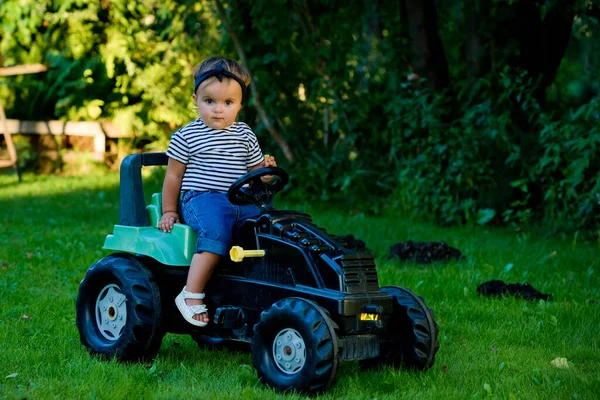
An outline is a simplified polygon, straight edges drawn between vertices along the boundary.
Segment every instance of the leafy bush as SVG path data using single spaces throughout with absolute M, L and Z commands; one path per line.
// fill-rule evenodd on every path
M 45 0 L 37 1 L 5 0 L 0 10 L 0 51 L 5 65 L 41 63 L 50 67 L 47 73 L 12 77 L 6 81 L 9 89 L 0 91 L 1 99 L 6 106 L 9 117 L 20 119 L 110 120 L 134 138 L 133 145 L 139 147 L 157 141 L 165 144 L 168 134 L 194 117 L 195 113 L 191 106 L 191 77 L 193 66 L 217 49 L 215 22 L 204 3 L 189 4 L 177 0 L 138 2 L 119 0 L 98 2 L 94 0 Z M 202 24 L 204 30 L 196 31 L 197 24 Z
M 586 47 L 586 61 L 570 55 L 543 108 L 533 99 L 537 82 L 518 69 L 497 67 L 506 64 L 503 57 L 488 76 L 472 78 L 462 50 L 468 23 L 463 2 L 437 2 L 441 21 L 439 28 L 451 65 L 452 86 L 442 93 L 432 91 L 428 82 L 412 73 L 411 51 L 403 18 L 402 2 L 367 2 L 319 1 L 245 0 L 200 1 L 182 0 L 147 1 L 43 0 L 37 1 L 5 0 L 0 10 L 0 49 L 5 65 L 41 62 L 51 67 L 46 74 L 8 78 L 0 88 L 0 97 L 10 117 L 28 119 L 109 120 L 132 135 L 131 146 L 141 150 L 165 150 L 171 133 L 196 116 L 190 100 L 192 68 L 205 57 L 216 52 L 240 60 L 243 52 L 254 81 L 250 98 L 241 118 L 254 128 L 265 152 L 272 154 L 292 173 L 292 184 L 286 195 L 321 201 L 332 201 L 377 213 L 386 207 L 406 215 L 419 215 L 444 223 L 512 223 L 520 225 L 536 222 L 595 232 L 598 222 L 598 98 L 590 102 L 598 85 L 597 21 L 591 14 L 573 24 L 575 46 Z M 298 163 L 289 164 L 271 136 L 273 129 L 288 142 Z M 578 85 L 577 103 L 565 97 L 574 82 Z M 261 113 L 255 106 L 260 95 Z
M 354 154 L 351 147 L 338 144 L 332 153 L 316 148 L 307 157 L 308 162 L 296 170 L 300 192 L 308 198 L 347 200 L 375 212 L 387 207 L 407 214 L 430 218 L 442 223 L 513 223 L 520 225 L 540 222 L 554 229 L 584 230 L 593 233 L 598 225 L 600 190 L 600 162 L 596 154 L 600 139 L 598 98 L 561 118 L 542 111 L 531 95 L 536 85 L 522 72 L 506 69 L 500 75 L 458 86 L 454 95 L 459 101 L 454 103 L 448 94 L 435 94 L 425 86 L 420 87 L 410 82 L 400 83 L 384 110 L 389 117 L 387 129 L 373 132 L 368 140 L 362 140 L 361 150 Z M 525 119 L 528 131 L 517 128 L 524 125 L 519 119 Z
M 598 226 L 600 221 L 600 157 L 597 153 L 600 149 L 600 99 L 597 97 L 589 103 L 578 108 L 558 121 L 548 121 L 539 132 L 539 142 L 543 149 L 541 156 L 534 166 L 532 179 L 542 187 L 544 193 L 543 206 L 545 220 L 574 229 L 583 229 L 592 230 Z

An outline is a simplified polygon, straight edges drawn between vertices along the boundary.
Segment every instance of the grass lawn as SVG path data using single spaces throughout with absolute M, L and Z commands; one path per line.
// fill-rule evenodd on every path
M 479 227 L 444 228 L 393 217 L 374 217 L 332 209 L 296 205 L 292 208 L 310 212 L 317 224 L 338 235 L 351 233 L 365 241 L 377 260 L 380 285 L 404 286 L 420 294 L 435 312 L 441 346 L 434 367 L 425 373 L 399 370 L 360 371 L 357 361 L 341 363 L 334 386 L 316 398 L 379 399 L 419 398 L 597 399 L 600 395 L 600 243 L 583 243 L 575 237 L 567 239 L 545 238 L 506 229 Z M 75 302 L 79 283 L 90 265 L 108 253 L 101 249 L 104 239 L 118 220 L 118 174 L 63 177 L 25 175 L 22 184 L 3 170 L 0 181 L 0 398 L 12 399 L 35 398 L 152 399 L 231 399 L 306 398 L 296 393 L 282 395 L 259 383 L 249 354 L 226 350 L 214 351 L 199 348 L 188 336 L 168 334 L 155 361 L 148 364 L 125 364 L 91 358 L 80 343 L 75 323 Z M 390 245 L 410 239 L 418 241 L 445 241 L 467 255 L 463 261 L 425 266 L 386 259 Z M 515 298 L 491 299 L 476 295 L 477 284 L 496 278 L 509 283 L 528 282 L 544 293 L 553 293 L 554 301 L 528 302 Z M 568 358 L 570 368 L 560 369 L 550 364 L 557 357 Z M 154 180 L 149 183 L 157 191 L 161 184 Z

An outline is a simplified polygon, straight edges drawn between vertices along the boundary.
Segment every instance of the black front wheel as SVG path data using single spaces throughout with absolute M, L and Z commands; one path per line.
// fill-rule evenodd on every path
M 268 385 L 284 391 L 294 389 L 304 392 L 318 392 L 326 389 L 334 379 L 340 359 L 338 339 L 336 331 L 337 326 L 329 317 L 326 312 L 314 302 L 300 298 L 287 298 L 277 302 L 261 314 L 260 320 L 255 326 L 251 346 L 253 357 L 253 364 L 257 370 L 260 378 Z
M 146 359 L 150 359 L 158 352 L 164 335 L 161 325 L 161 304 L 159 290 L 151 272 L 131 254 L 113 254 L 102 259 L 90 267 L 80 285 L 76 306 L 76 322 L 81 342 L 91 353 L 111 357 L 115 356 L 124 361 Z
M 435 356 L 439 348 L 438 334 L 439 328 L 434 319 L 433 311 L 426 306 L 422 298 L 405 288 L 391 286 L 380 288 L 394 298 L 394 304 L 393 313 L 390 317 L 386 332 L 382 337 L 380 345 L 380 357 L 359 361 L 362 368 L 371 368 L 383 365 L 421 370 L 429 369 L 435 363 Z

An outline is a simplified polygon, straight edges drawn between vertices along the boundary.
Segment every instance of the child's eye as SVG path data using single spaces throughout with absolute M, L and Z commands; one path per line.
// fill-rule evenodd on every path
M 211 99 L 207 99 L 204 101 L 208 104 L 212 104 L 213 102 L 213 100 Z
M 224 103 L 227 105 L 231 105 L 234 103 L 232 101 L 228 100 Z

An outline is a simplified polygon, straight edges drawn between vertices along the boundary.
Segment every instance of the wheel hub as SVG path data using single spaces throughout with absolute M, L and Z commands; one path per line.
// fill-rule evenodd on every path
M 294 374 L 300 371 L 306 362 L 306 349 L 304 341 L 298 331 L 290 328 L 287 328 L 280 331 L 276 336 L 273 342 L 273 357 L 278 368 L 283 372 L 289 375 Z
M 114 341 L 119 339 L 126 324 L 127 318 L 126 297 L 122 292 L 119 286 L 115 284 L 109 284 L 102 289 L 98 295 L 95 308 L 96 322 L 99 332 L 107 339 Z

